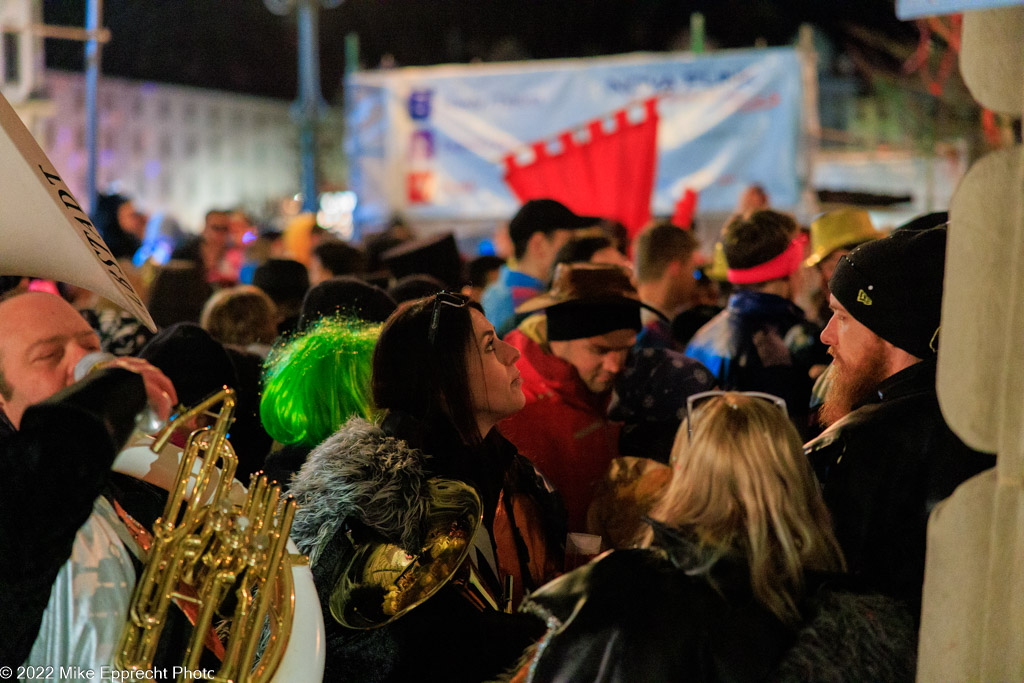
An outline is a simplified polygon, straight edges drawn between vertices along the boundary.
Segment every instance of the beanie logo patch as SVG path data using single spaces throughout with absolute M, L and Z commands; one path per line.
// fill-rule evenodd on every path
M 870 307 L 873 303 L 872 299 L 869 297 L 863 289 L 860 289 L 857 296 L 857 302 L 863 304 Z

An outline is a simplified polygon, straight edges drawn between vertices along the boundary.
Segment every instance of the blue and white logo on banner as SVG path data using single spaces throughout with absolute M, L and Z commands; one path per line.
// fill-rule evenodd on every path
M 411 119 L 417 121 L 422 121 L 430 118 L 432 92 L 429 90 L 414 90 L 409 97 L 408 113 Z

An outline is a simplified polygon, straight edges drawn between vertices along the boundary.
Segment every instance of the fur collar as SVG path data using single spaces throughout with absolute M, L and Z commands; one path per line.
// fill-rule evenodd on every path
M 297 499 L 298 507 L 290 535 L 301 552 L 309 555 L 311 565 L 315 565 L 325 544 L 349 518 L 355 519 L 390 542 L 398 544 L 409 552 L 416 552 L 421 546 L 428 499 L 427 488 L 426 454 L 410 446 L 403 440 L 388 436 L 379 425 L 353 416 L 334 434 L 313 450 L 304 465 L 292 480 L 290 491 Z

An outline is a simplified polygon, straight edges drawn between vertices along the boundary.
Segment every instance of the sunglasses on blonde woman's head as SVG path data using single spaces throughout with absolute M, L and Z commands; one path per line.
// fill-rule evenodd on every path
M 779 408 L 783 414 L 788 417 L 787 404 L 783 398 L 768 393 L 752 391 L 733 391 L 713 390 L 692 394 L 687 399 L 687 411 L 686 415 L 688 440 L 692 440 L 692 427 L 695 414 L 704 403 L 711 399 L 732 394 L 767 401 Z
M 462 308 L 466 307 L 470 300 L 466 296 L 449 292 L 443 291 L 434 295 L 433 306 L 430 326 L 428 334 L 428 342 L 433 346 L 436 342 L 440 320 L 440 314 L 443 306 L 450 306 L 454 308 Z

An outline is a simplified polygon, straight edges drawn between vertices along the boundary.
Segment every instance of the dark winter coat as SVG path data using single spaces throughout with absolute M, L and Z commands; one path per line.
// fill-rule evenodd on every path
M 134 416 L 145 406 L 145 389 L 141 376 L 121 368 L 106 368 L 25 410 L 18 432 L 9 426 L 0 442 L 0 617 L 0 664 L 16 667 L 27 658 L 37 634 L 58 572 L 71 555 L 75 536 L 92 512 L 94 502 L 108 484 L 112 462 L 134 428 Z
M 915 658 L 915 627 L 909 612 L 892 599 L 840 590 L 842 576 L 812 574 L 806 577 L 806 597 L 800 605 L 803 622 L 793 625 L 784 623 L 756 601 L 750 588 L 748 569 L 740 557 L 723 557 L 713 562 L 677 534 L 664 530 L 657 539 L 658 548 L 615 551 L 553 582 L 532 595 L 523 608 L 546 619 L 550 630 L 536 649 L 525 680 L 536 683 L 548 681 L 646 683 L 689 681 L 913 681 Z
M 525 647 L 543 633 L 543 623 L 531 616 L 478 610 L 450 583 L 422 604 L 383 627 L 363 632 L 340 626 L 326 607 L 334 583 L 332 560 L 340 556 L 339 547 L 349 542 L 344 531 L 355 522 L 368 538 L 394 543 L 415 554 L 424 543 L 428 480 L 438 476 L 470 483 L 479 493 L 484 507 L 484 522 L 491 533 L 499 571 L 497 594 L 507 574 L 512 574 L 519 591 L 538 587 L 560 568 L 564 528 L 564 511 L 536 469 L 494 430 L 479 447 L 464 446 L 450 425 L 431 426 L 394 412 L 379 425 L 355 417 L 314 450 L 292 482 L 291 492 L 298 497 L 299 508 L 292 529 L 292 537 L 302 553 L 307 553 L 325 612 L 328 652 L 325 681 L 481 681 L 492 677 L 513 663 Z
M 855 409 L 804 447 L 823 486 L 823 496 L 832 516 L 837 539 L 847 560 L 849 571 L 877 590 L 904 600 L 915 608 L 920 608 L 924 569 L 927 520 L 934 505 L 951 494 L 960 483 L 995 464 L 995 456 L 972 450 L 950 430 L 941 414 L 935 388 L 936 361 L 932 359 L 919 362 L 880 382 L 870 402 Z

